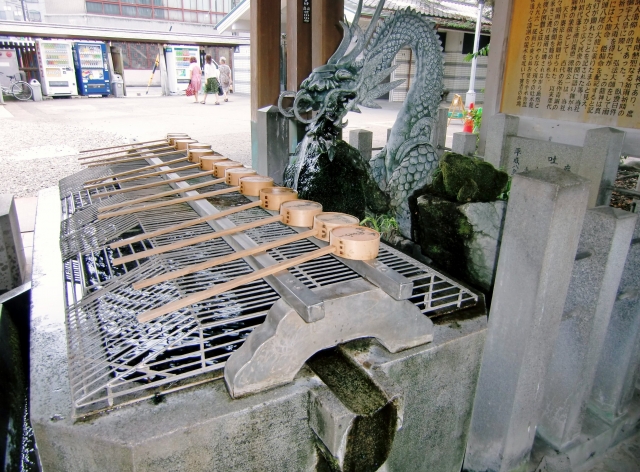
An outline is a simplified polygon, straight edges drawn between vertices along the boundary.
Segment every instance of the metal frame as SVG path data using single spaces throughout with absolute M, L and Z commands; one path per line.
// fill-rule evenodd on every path
M 142 166 L 145 162 L 87 169 L 60 182 L 62 208 L 61 241 L 67 293 L 67 328 L 70 382 L 75 417 L 81 417 L 109 408 L 219 378 L 227 358 L 240 347 L 253 328 L 261 323 L 273 304 L 281 297 L 308 322 L 313 322 L 325 307 L 314 289 L 364 277 L 396 299 L 407 299 L 429 318 L 477 304 L 479 296 L 447 277 L 383 244 L 377 261 L 367 262 L 344 261 L 333 256 L 326 256 L 143 324 L 135 319 L 138 313 L 220 282 L 316 249 L 326 243 L 313 238 L 293 243 L 250 257 L 138 291 L 132 289 L 131 284 L 139 280 L 295 233 L 295 229 L 279 223 L 274 223 L 239 234 L 169 252 L 116 267 L 109 262 L 114 257 L 169 243 L 181 238 L 224 229 L 271 215 L 265 210 L 256 208 L 129 246 L 111 250 L 106 247 L 110 241 L 172 225 L 178 222 L 219 211 L 247 201 L 245 196 L 231 194 L 100 221 L 95 219 L 98 207 L 151 193 L 146 189 L 104 198 L 99 195 L 115 187 L 113 182 L 87 192 L 81 185 L 87 180 Z M 150 179 L 168 179 L 195 171 L 181 171 Z M 176 157 L 147 158 L 148 163 L 159 163 Z M 227 185 L 218 184 L 198 190 L 204 192 Z M 175 189 L 195 182 L 171 183 Z

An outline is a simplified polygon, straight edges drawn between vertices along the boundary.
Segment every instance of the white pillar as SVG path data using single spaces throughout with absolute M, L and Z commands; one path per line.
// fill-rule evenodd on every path
M 475 33 L 473 53 L 475 55 L 472 61 L 470 80 L 470 86 L 465 98 L 465 107 L 468 109 L 471 103 L 475 104 L 476 96 L 475 89 L 474 91 L 477 63 L 477 54 L 479 47 L 479 43 L 481 28 L 483 7 L 484 5 L 484 0 L 478 0 L 478 14 Z

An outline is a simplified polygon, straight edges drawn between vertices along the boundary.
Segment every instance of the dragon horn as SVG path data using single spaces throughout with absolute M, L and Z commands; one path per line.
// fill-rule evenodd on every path
M 339 61 L 338 64 L 347 64 L 351 62 L 357 58 L 359 54 L 363 51 L 366 44 L 364 40 L 364 34 L 359 26 L 355 27 L 354 31 L 356 38 L 355 44 L 354 48 Z
M 364 44 L 366 45 L 369 41 L 374 32 L 381 13 L 383 7 L 386 0 L 380 0 L 378 6 L 366 31 Z
M 338 64 L 346 64 L 356 59 L 360 53 L 364 50 L 374 32 L 383 7 L 386 0 L 380 0 L 370 24 L 367 29 L 366 33 L 363 34 L 355 18 L 352 27 L 358 38 L 355 47 L 345 56 L 339 60 Z
M 341 21 L 340 24 L 344 32 L 344 36 L 340 44 L 337 49 L 328 61 L 327 64 L 334 64 L 338 62 L 344 55 L 350 45 L 352 36 L 350 27 Z
M 351 42 L 353 34 L 354 24 L 356 28 L 360 18 L 362 8 L 363 0 L 359 0 L 358 6 L 353 21 L 350 26 L 345 19 L 345 23 L 340 22 L 341 27 L 343 28 L 344 34 L 343 38 L 340 44 L 335 52 L 328 61 L 327 64 L 335 64 L 339 62 L 342 58 L 346 52 Z

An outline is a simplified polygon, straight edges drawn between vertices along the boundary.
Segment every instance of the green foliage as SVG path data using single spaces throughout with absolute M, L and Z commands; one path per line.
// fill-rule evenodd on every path
M 512 177 L 510 176 L 505 187 L 504 188 L 503 192 L 499 195 L 498 195 L 497 199 L 500 200 L 508 201 L 510 195 L 510 191 L 512 182 Z
M 467 112 L 473 121 L 474 125 L 473 128 L 473 132 L 478 134 L 482 123 L 482 115 L 483 111 L 482 106 L 478 108 L 471 109 Z
M 399 232 L 399 226 L 395 218 L 389 214 L 384 214 L 380 215 L 370 215 L 363 219 L 360 223 L 361 226 L 365 226 L 373 229 L 377 231 L 381 234 L 382 239 L 387 240 L 394 234 Z
M 490 48 L 490 44 L 487 44 L 486 46 L 478 50 L 478 52 L 474 54 L 475 53 L 470 53 L 465 56 L 464 61 L 467 62 L 471 62 L 474 58 L 475 57 L 484 56 L 488 56 Z

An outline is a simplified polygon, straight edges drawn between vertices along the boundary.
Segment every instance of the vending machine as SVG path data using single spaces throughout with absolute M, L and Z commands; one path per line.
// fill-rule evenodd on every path
M 189 71 L 190 61 L 191 57 L 195 57 L 199 66 L 200 66 L 200 54 L 198 46 L 171 46 L 175 55 L 176 71 L 176 77 L 179 91 L 184 91 L 187 87 L 190 79 L 188 69 Z
M 107 96 L 111 94 L 110 76 L 108 66 L 106 43 L 84 43 L 78 42 L 74 44 L 74 62 L 79 93 L 84 96 L 89 95 L 98 95 Z
M 41 76 L 42 88 L 43 94 L 49 96 L 64 96 L 77 95 L 76 77 L 74 67 L 72 48 L 72 43 L 68 41 L 45 40 L 37 39 L 36 46 L 39 68 Z
M 16 76 L 20 81 L 19 72 L 19 66 L 17 58 L 17 52 L 13 49 L 0 49 L 0 85 L 7 88 L 11 87 L 11 81 L 10 76 Z

